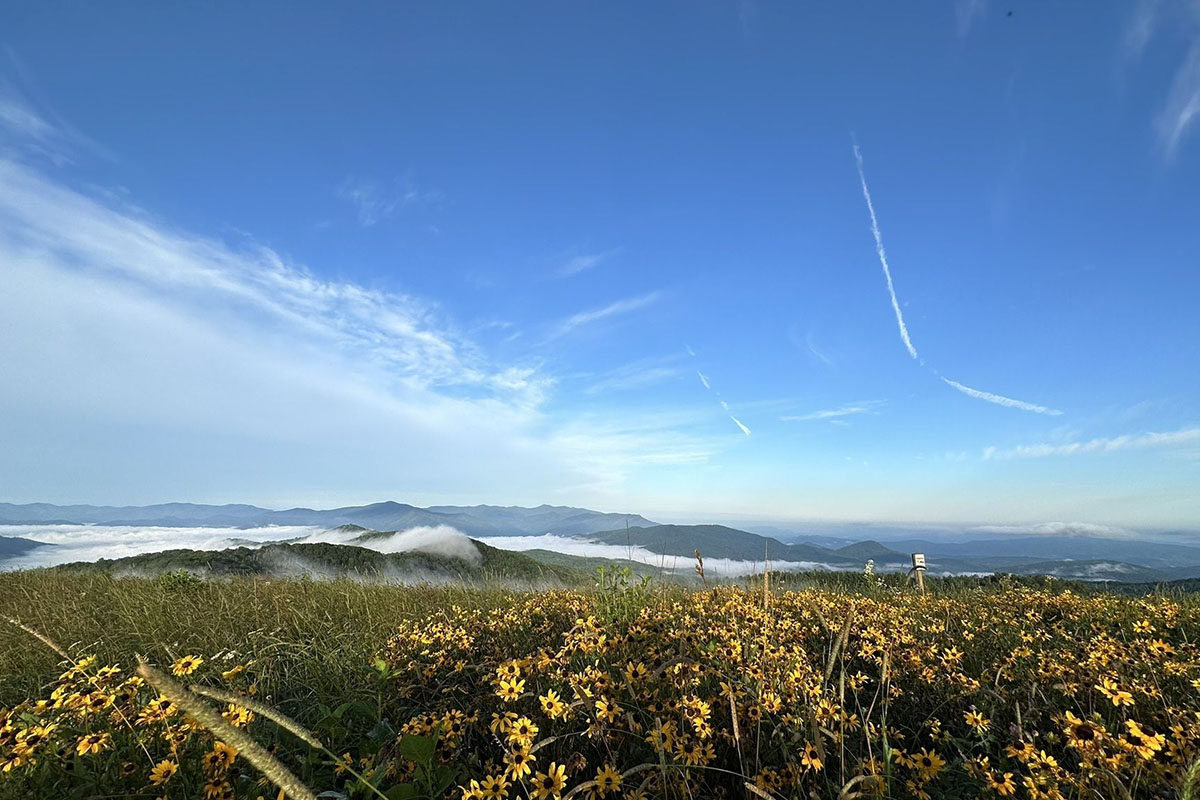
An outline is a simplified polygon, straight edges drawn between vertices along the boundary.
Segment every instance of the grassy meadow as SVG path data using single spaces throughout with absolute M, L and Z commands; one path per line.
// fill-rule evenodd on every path
M 0 575 L 0 614 L 24 625 L 0 624 L 0 797 L 296 798 L 708 798 L 1194 798 L 1189 771 L 1200 750 L 1200 602 L 1189 596 L 1125 596 L 1003 581 L 933 581 L 926 597 L 899 583 L 851 576 L 805 579 L 690 589 L 608 573 L 595 587 L 534 591 L 458 586 L 406 587 L 342 580 L 115 578 L 102 573 L 48 570 Z

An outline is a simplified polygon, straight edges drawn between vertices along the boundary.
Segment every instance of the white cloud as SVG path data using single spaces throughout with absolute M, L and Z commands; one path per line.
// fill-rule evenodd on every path
M 506 497 L 535 503 L 566 486 L 614 485 L 647 455 L 620 438 L 614 448 L 599 476 L 564 441 L 565 437 L 542 405 L 555 380 L 534 364 L 496 364 L 434 304 L 406 294 L 322 279 L 246 238 L 235 245 L 179 230 L 109 195 L 90 196 L 0 153 L 0 363 L 0 437 L 6 448 L 0 479 L 12 499 L 153 502 L 178 496 L 288 503 L 323 496 L 336 501 L 372 499 L 396 492 L 440 500 L 455 486 L 454 500 Z M 656 292 L 574 317 L 572 328 L 653 303 Z M 39 129 L 23 117 L 16 137 Z M 591 434 L 592 446 L 607 448 L 603 433 Z
M 956 31 L 959 38 L 967 36 L 976 22 L 982 19 L 986 12 L 987 0 L 955 0 Z
M 706 415 L 698 410 L 671 408 L 617 419 L 605 414 L 579 412 L 552 434 L 552 446 L 580 471 L 589 476 L 588 483 L 569 488 L 585 488 L 603 493 L 612 492 L 634 472 L 643 467 L 653 467 L 660 475 L 674 467 L 689 468 L 706 462 L 721 449 L 721 439 L 693 431 L 701 427 Z
M 1138 0 L 1135 6 L 1133 15 L 1126 29 L 1123 44 L 1126 56 L 1132 58 L 1137 58 L 1141 56 L 1152 37 L 1157 24 L 1160 7 L 1162 0 Z
M 707 389 L 711 390 L 711 385 L 707 377 L 701 372 L 697 370 L 697 374 L 703 386 Z
M 52 123 L 36 110 L 19 87 L 0 78 L 0 155 L 31 155 L 48 161 L 58 167 L 71 163 L 77 150 L 93 154 L 110 157 L 104 149 L 60 120 L 56 123 Z M 0 48 L 6 52 L 18 76 L 22 71 L 12 51 L 7 48 Z
M 2 562 L 2 569 L 24 569 L 78 562 L 94 562 L 100 559 L 116 559 L 142 554 L 182 549 L 205 551 L 218 551 L 236 547 L 257 547 L 274 542 L 350 544 L 383 553 L 423 552 L 478 564 L 482 557 L 474 543 L 457 529 L 445 525 L 416 527 L 366 541 L 354 541 L 362 533 L 325 529 L 314 526 L 267 526 L 255 528 L 71 525 L 15 526 L 0 526 L 0 536 L 19 537 L 53 546 L 31 550 L 22 556 Z
M 578 254 L 568 258 L 558 270 L 559 277 L 570 277 L 591 269 L 603 263 L 619 253 L 619 248 L 607 251 L 585 254 Z
M 419 190 L 410 180 L 401 181 L 391 186 L 383 185 L 375 181 L 353 177 L 348 179 L 337 189 L 337 196 L 349 202 L 354 207 L 359 224 L 366 229 L 394 216 L 406 207 L 438 200 L 441 196 L 439 192 Z
M 817 347 L 814 341 L 812 333 L 810 332 L 804 336 L 804 343 L 809 353 L 817 360 L 828 366 L 832 366 L 834 363 L 831 357 Z
M 745 436 L 750 436 L 751 432 L 749 428 L 738 419 L 730 413 L 729 418 L 738 428 Z
M 487 537 L 478 540 L 493 547 L 516 551 L 525 551 L 538 549 L 577 556 L 632 561 L 660 568 L 669 573 L 694 574 L 695 558 L 660 554 L 643 547 L 598 543 L 584 539 L 547 534 L 539 536 Z M 704 557 L 704 566 L 708 575 L 729 577 L 762 573 L 763 563 L 759 561 Z M 814 562 L 772 561 L 769 566 L 774 571 L 836 570 L 840 567 Z
M 835 420 L 849 416 L 878 414 L 877 409 L 884 401 L 868 401 L 844 406 L 833 409 L 822 410 L 801 415 L 787 415 L 779 417 L 783 421 L 802 421 L 825 420 Z
M 1156 129 L 1165 152 L 1169 158 L 1175 154 L 1182 140 L 1200 116 L 1200 37 L 1189 49 L 1174 76 L 1163 107 L 1155 122 Z
M 1063 412 L 1059 410 L 971 388 L 955 381 L 942 377 L 944 382 L 959 391 L 971 397 L 1002 406 L 1052 416 L 1060 416 Z
M 878 257 L 882 267 L 902 342 L 913 359 L 919 358 L 917 352 L 911 341 L 894 288 L 893 281 L 871 197 L 865 177 L 862 157 L 857 141 L 853 141 L 853 146 L 862 192 L 867 204 Z
M 1129 450 L 1160 449 L 1200 447 L 1200 426 L 1166 432 L 1150 432 L 1112 437 L 1099 437 L 1088 440 L 1057 444 L 1045 444 L 1023 445 L 1009 448 L 987 447 L 983 452 L 984 459 L 1039 458 L 1115 452 Z
M 1162 38 L 1170 48 L 1182 43 L 1184 54 L 1175 68 L 1163 105 L 1152 121 L 1160 146 L 1167 160 L 1173 158 L 1181 144 L 1200 116 L 1200 5 L 1189 0 L 1141 0 L 1136 5 L 1126 29 L 1122 45 L 1124 57 L 1131 62 L 1140 59 L 1156 37 Z M 1166 31 L 1165 35 L 1159 37 L 1160 31 Z
M 335 530 L 321 531 L 304 538 L 303 543 L 351 544 L 384 553 L 422 552 L 461 560 L 471 564 L 478 564 L 483 558 L 472 540 L 457 529 L 447 525 L 417 526 L 382 537 L 374 537 L 361 541 L 355 541 L 362 533 Z
M 639 389 L 660 384 L 679 376 L 679 370 L 674 367 L 657 365 L 654 361 L 644 360 L 621 366 L 610 371 L 601 378 L 584 389 L 585 394 L 594 395 Z
M 33 111 L 10 92 L 0 92 L 0 129 L 6 130 L 17 136 L 48 144 L 60 138 L 58 130 Z
M 1047 536 L 1084 536 L 1114 538 L 1128 537 L 1134 535 L 1125 529 L 1112 526 L 1080 522 L 1047 522 L 1022 525 L 995 525 L 977 526 L 974 530 L 987 533 L 1020 534 Z
M 50 181 L 29 168 L 0 159 L 0 227 L 9 260 L 29 265 L 54 263 L 55 268 L 151 294 L 157 299 L 186 302 L 192 309 L 230 316 L 255 316 L 259 322 L 311 338 L 421 385 L 487 384 L 489 376 L 469 343 L 457 336 L 432 305 L 406 295 L 369 290 L 353 284 L 320 280 L 267 248 L 250 245 L 238 251 L 220 242 L 175 231 L 131 210 L 118 210 Z
M 577 313 L 564 320 L 556 326 L 552 334 L 552 339 L 569 333 L 577 329 L 605 319 L 630 313 L 647 307 L 658 301 L 662 294 L 656 291 L 615 301 L 606 306 Z
M 20 557 L 3 562 L 3 569 L 22 569 L 117 558 L 175 549 L 219 550 L 240 546 L 256 546 L 267 542 L 303 538 L 317 533 L 320 529 L 309 526 L 273 526 L 247 529 L 231 528 L 79 525 L 48 525 L 44 526 L 0 526 L 0 536 L 19 537 L 54 546 L 32 550 Z

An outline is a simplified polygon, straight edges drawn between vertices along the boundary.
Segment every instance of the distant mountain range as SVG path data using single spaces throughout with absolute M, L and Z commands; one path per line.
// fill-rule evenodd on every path
M 917 540 L 896 540 L 883 544 L 872 539 L 832 548 L 809 542 L 790 542 L 721 525 L 657 525 L 593 533 L 586 537 L 589 541 L 642 548 L 674 559 L 694 557 L 696 549 L 707 559 L 715 558 L 762 563 L 765 557 L 773 568 L 786 568 L 785 562 L 806 564 L 815 569 L 860 569 L 871 559 L 879 571 L 908 570 L 913 552 L 925 553 L 931 574 L 981 574 L 1003 572 L 1020 575 L 1050 575 L 1066 579 L 1148 583 L 1200 577 L 1200 548 L 1176 544 L 1083 536 L 1017 535 L 952 543 Z
M 723 525 L 663 525 L 636 514 L 615 514 L 570 507 L 433 506 L 426 509 L 394 501 L 326 510 L 300 508 L 277 511 L 246 505 L 217 506 L 177 503 L 138 507 L 27 505 L 0 504 L 0 524 L 29 526 L 72 524 L 105 526 L 249 529 L 276 526 L 310 526 L 331 532 L 321 547 L 349 546 L 372 570 L 399 568 L 399 562 L 416 557 L 441 558 L 429 547 L 425 553 L 407 552 L 409 546 L 391 538 L 398 532 L 445 526 L 475 539 L 484 538 L 500 547 L 476 544 L 492 560 L 505 558 L 520 577 L 528 564 L 573 575 L 632 557 L 636 572 L 689 574 L 697 549 L 718 575 L 754 572 L 766 561 L 773 569 L 858 571 L 871 559 L 879 571 L 908 570 L 912 552 L 925 552 L 931 574 L 988 574 L 1049 575 L 1066 579 L 1147 583 L 1200 578 L 1200 547 L 1177 543 L 1076 534 L 998 534 L 964 530 L 955 541 L 943 529 L 928 537 L 854 540 L 820 535 L 808 540 L 756 533 Z M 204 549 L 169 550 L 171 564 L 229 565 L 214 554 L 236 552 L 232 563 L 252 566 L 280 554 L 279 547 L 314 548 L 313 540 L 286 542 L 283 530 L 277 538 L 256 530 L 253 540 L 239 536 L 180 533 L 180 548 L 194 542 Z M 17 538 L 0 536 L 0 565 L 62 562 L 72 558 L 70 536 L 60 534 L 60 558 L 39 559 L 35 548 L 55 546 L 36 541 L 36 530 Z M 508 551 L 504 537 L 543 537 L 534 551 Z M 471 575 L 477 564 L 449 570 L 457 576 Z M 146 552 L 133 558 L 161 566 L 161 560 Z M 879 533 L 880 527 L 864 526 L 864 532 Z M 424 531 L 421 536 L 442 537 L 437 531 Z M 843 525 L 838 532 L 851 533 L 853 528 Z M 337 560 L 336 550 L 324 554 Z
M 650 526 L 654 523 L 637 514 L 604 513 L 579 508 L 544 505 L 533 508 L 482 505 L 465 507 L 452 506 L 419 507 L 391 501 L 367 505 L 321 510 L 302 508 L 271 510 L 249 505 L 209 505 L 181 503 L 121 507 L 81 505 L 61 506 L 41 503 L 21 504 L 0 503 L 0 524 L 17 525 L 74 524 L 98 524 L 122 526 L 205 527 L 251 528 L 275 525 L 335 527 L 349 523 L 380 531 L 402 530 L 414 527 L 448 525 L 470 536 L 499 536 L 556 534 L 569 536 L 629 526 Z
M 611 545 L 631 545 L 664 555 L 692 558 L 698 549 L 704 557 L 743 561 L 812 562 L 818 565 L 861 568 L 869 558 L 880 563 L 908 564 L 909 555 L 885 547 L 877 542 L 862 542 L 843 548 L 835 549 L 807 543 L 785 543 L 777 539 L 720 525 L 650 525 L 595 533 L 587 536 L 589 540 Z

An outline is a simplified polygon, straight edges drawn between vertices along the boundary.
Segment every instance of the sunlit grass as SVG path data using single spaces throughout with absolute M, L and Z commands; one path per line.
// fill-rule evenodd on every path
M 1183 796 L 1189 768 L 1200 751 L 1200 603 L 1189 597 L 1123 597 L 996 583 L 938 582 L 925 598 L 900 584 L 838 575 L 833 589 L 764 590 L 761 584 L 693 591 L 609 575 L 592 591 L 517 592 L 498 589 L 398 587 L 349 582 L 145 579 L 39 572 L 0 576 L 0 611 L 51 640 L 67 657 L 12 624 L 0 628 L 0 778 L 0 797 L 128 795 L 271 797 L 292 778 L 308 792 L 337 791 L 352 797 L 778 797 L 1083 798 Z M 159 666 L 153 687 L 135 676 L 138 655 Z

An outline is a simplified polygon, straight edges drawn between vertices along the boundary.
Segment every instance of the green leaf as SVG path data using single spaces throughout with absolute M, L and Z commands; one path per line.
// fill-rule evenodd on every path
M 432 737 L 411 734 L 403 736 L 399 744 L 399 752 L 405 758 L 413 761 L 420 765 L 427 765 L 433 761 L 437 741 Z

